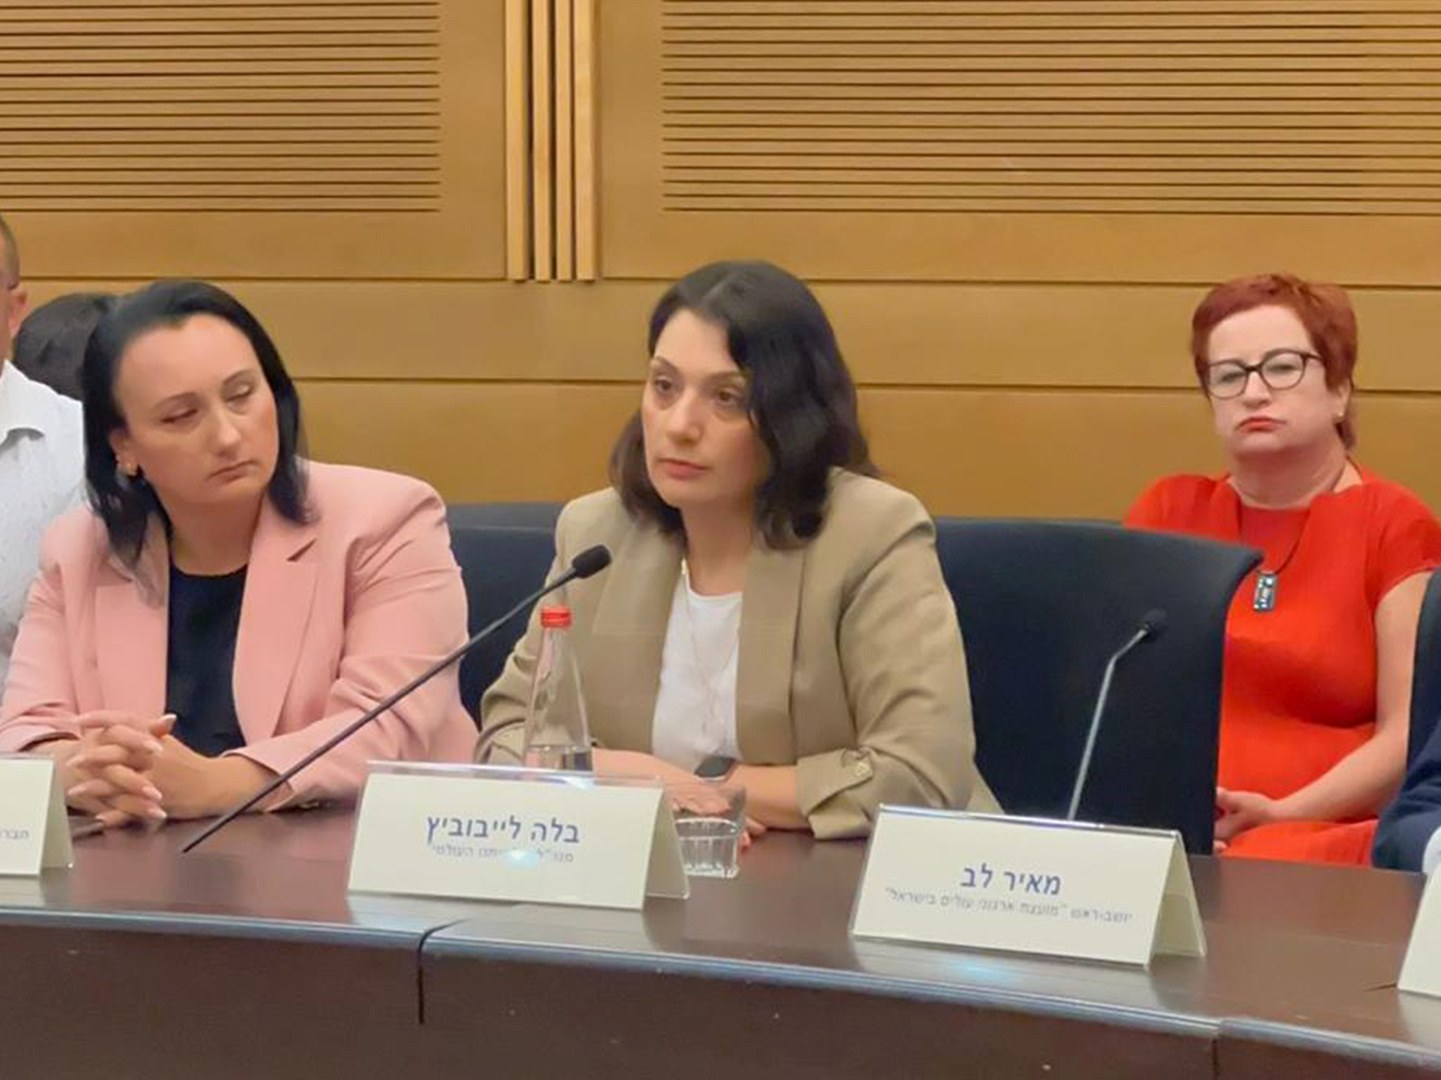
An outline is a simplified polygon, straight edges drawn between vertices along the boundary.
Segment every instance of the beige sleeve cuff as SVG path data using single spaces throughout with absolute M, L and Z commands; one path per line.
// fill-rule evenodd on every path
M 868 836 L 875 811 L 874 794 L 875 768 L 867 751 L 846 748 L 801 758 L 796 765 L 797 796 L 800 810 L 806 816 L 817 839 L 829 839 Z

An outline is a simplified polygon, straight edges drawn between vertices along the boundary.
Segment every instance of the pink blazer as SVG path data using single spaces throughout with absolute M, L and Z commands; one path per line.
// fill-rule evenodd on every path
M 312 523 L 300 525 L 287 521 L 266 500 L 252 544 L 236 645 L 233 684 L 237 715 L 247 745 L 234 751 L 279 772 L 465 639 L 467 611 L 463 585 L 450 548 L 443 503 L 429 486 L 408 477 L 368 469 L 311 463 L 308 472 Z M 0 752 L 14 752 L 55 733 L 75 733 L 77 716 L 99 709 L 125 710 L 147 718 L 163 714 L 166 696 L 168 548 L 158 525 L 153 529 L 136 570 L 128 570 L 110 552 L 102 523 L 88 508 L 79 508 L 53 523 L 43 543 L 40 574 L 30 592 L 0 709 Z M 469 761 L 477 731 L 460 703 L 456 673 L 452 668 L 295 777 L 293 802 L 356 797 L 370 759 Z

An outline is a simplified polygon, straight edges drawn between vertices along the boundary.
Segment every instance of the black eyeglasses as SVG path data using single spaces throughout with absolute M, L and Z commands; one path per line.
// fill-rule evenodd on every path
M 1317 354 L 1291 349 L 1276 349 L 1267 352 L 1257 364 L 1246 364 L 1239 361 L 1224 361 L 1208 365 L 1203 380 L 1207 392 L 1214 398 L 1225 399 L 1237 397 L 1243 393 L 1252 373 L 1258 374 L 1265 385 L 1274 391 L 1290 389 L 1299 384 L 1304 376 L 1307 362 L 1322 360 Z

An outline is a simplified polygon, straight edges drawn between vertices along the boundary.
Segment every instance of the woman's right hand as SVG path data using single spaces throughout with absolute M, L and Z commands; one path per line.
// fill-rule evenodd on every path
M 69 805 L 92 815 L 108 829 L 135 821 L 163 822 L 167 816 L 161 806 L 161 793 L 148 776 L 162 750 L 161 739 L 174 723 L 169 715 L 145 721 L 131 714 L 107 710 L 83 715 L 79 718 L 81 738 L 54 751 Z

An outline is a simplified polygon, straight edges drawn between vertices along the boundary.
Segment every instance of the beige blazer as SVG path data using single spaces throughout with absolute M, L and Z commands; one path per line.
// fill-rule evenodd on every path
M 737 736 L 743 761 L 753 765 L 796 765 L 800 806 L 818 838 L 867 836 L 880 803 L 995 810 L 997 804 L 976 770 L 966 666 L 956 614 L 935 553 L 933 523 L 918 499 L 883 482 L 836 470 L 822 532 L 794 551 L 756 547 L 749 560 L 743 593 L 737 676 Z M 603 574 L 566 587 L 592 735 L 608 747 L 649 752 L 663 647 L 682 554 L 679 541 L 629 517 L 614 490 L 581 497 L 564 507 L 556 529 L 557 569 L 593 543 L 609 546 L 615 561 Z M 482 725 L 488 728 L 524 714 L 540 636 L 537 611 L 500 677 L 482 699 Z M 512 731 L 500 743 L 514 751 L 519 743 Z

